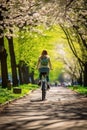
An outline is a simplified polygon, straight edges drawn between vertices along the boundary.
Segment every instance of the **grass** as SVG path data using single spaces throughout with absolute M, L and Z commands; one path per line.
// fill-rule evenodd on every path
M 17 86 L 22 89 L 22 90 L 21 94 L 17 94 L 13 93 L 13 88 L 10 90 L 9 91 L 6 87 L 5 89 L 1 88 L 0 89 L 0 104 L 4 104 L 6 102 L 11 100 L 16 99 L 25 95 L 29 93 L 30 92 L 32 91 L 30 90 L 34 90 L 38 88 L 38 86 L 33 84 L 27 84 L 23 85 Z
M 83 95 L 87 95 L 87 87 L 82 86 L 78 85 L 76 86 L 69 86 L 69 88 Z
M 6 87 L 5 89 L 1 88 L 0 89 L 0 104 L 4 104 L 6 102 L 11 100 L 16 99 L 25 95 L 29 93 L 30 92 L 32 91 L 30 90 L 34 90 L 38 88 L 38 85 L 30 84 L 27 84 L 23 85 L 17 86 L 22 89 L 22 93 L 21 94 L 17 94 L 13 93 L 13 88 L 10 90 L 9 91 Z M 87 95 L 87 87 L 80 86 L 78 85 L 79 86 L 74 87 L 76 86 L 69 86 L 69 88 L 83 95 Z

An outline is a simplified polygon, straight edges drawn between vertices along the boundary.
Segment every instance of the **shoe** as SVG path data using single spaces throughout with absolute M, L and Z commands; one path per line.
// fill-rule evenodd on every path
M 42 99 L 42 101 L 46 101 L 48 99 L 44 98 L 46 99 Z
M 47 85 L 47 90 L 51 89 L 50 88 L 50 85 L 48 83 Z
M 41 86 L 41 81 L 39 81 L 38 84 L 38 86 Z

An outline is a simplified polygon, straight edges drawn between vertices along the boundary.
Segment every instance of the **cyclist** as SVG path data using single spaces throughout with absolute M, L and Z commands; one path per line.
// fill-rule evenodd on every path
M 37 66 L 38 71 L 39 69 L 39 81 L 38 85 L 41 85 L 41 81 L 43 73 L 44 72 L 48 73 L 46 74 L 47 86 L 48 90 L 50 88 L 49 83 L 49 70 L 52 69 L 51 61 L 50 60 L 50 56 L 49 56 L 47 51 L 45 50 L 44 49 L 38 59 Z

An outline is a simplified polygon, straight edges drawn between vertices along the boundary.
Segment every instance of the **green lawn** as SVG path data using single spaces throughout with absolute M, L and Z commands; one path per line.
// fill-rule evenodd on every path
M 5 89 L 1 88 L 0 89 L 0 104 L 4 104 L 6 102 L 11 100 L 16 99 L 25 95 L 29 93 L 30 92 L 32 91 L 30 90 L 34 90 L 38 88 L 38 85 L 30 84 L 24 84 L 26 85 L 21 85 L 15 88 L 21 88 L 22 91 L 21 94 L 17 94 L 13 93 L 13 88 L 10 90 L 9 91 L 6 87 Z
M 83 95 L 87 95 L 87 87 L 76 85 L 78 86 L 70 86 L 69 88 Z
M 13 93 L 13 88 L 10 90 L 6 89 L 8 88 L 4 89 L 0 88 L 0 104 L 4 104 L 6 102 L 11 100 L 16 99 L 25 95 L 29 93 L 30 92 L 32 91 L 30 90 L 34 90 L 38 88 L 38 85 L 30 84 L 24 84 L 26 85 L 21 85 L 18 87 L 15 88 L 21 88 L 22 89 L 22 93 L 21 94 L 17 94 Z M 80 86 L 78 85 L 79 86 L 74 87 L 76 86 L 70 86 L 69 88 L 81 94 L 86 95 L 87 95 L 87 87 Z

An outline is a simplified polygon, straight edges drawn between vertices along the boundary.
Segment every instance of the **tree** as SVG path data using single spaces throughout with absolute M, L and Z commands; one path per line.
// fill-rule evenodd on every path
M 47 12 L 48 16 L 48 20 L 50 17 L 50 21 L 51 21 L 53 17 L 54 18 L 54 22 L 59 24 L 63 25 L 64 28 L 69 31 L 69 33 L 67 33 L 67 39 L 71 49 L 76 57 L 78 58 L 79 62 L 83 69 L 84 81 L 84 86 L 87 86 L 87 75 L 86 77 L 87 69 L 86 71 L 87 65 L 86 67 L 87 63 L 87 34 L 86 36 L 87 28 L 87 24 L 86 26 L 87 20 L 87 1 L 85 0 L 78 0 L 80 1 L 72 0 L 69 1 L 65 0 L 57 1 L 51 0 L 53 1 L 48 1 L 48 4 L 45 5 L 46 9 L 49 8 L 49 11 Z M 84 59 L 84 60 L 80 58 L 84 58 L 82 57 L 78 57 L 76 53 L 75 46 L 73 44 L 72 39 L 70 33 L 69 29 L 70 30 L 75 30 L 71 32 L 74 32 L 72 33 L 79 36 L 76 38 L 79 42 L 81 49 L 85 58 Z M 66 35 L 66 31 L 63 32 L 65 32 L 65 36 Z M 52 24 L 52 22 L 49 22 L 50 23 Z M 59 6 L 60 4 L 60 8 Z M 75 31 L 76 30 L 78 31 Z
M 48 27 L 51 25 L 51 27 L 54 23 L 57 24 L 63 24 L 63 25 L 71 28 L 72 27 L 78 27 L 78 32 L 80 39 L 80 44 L 83 43 L 83 47 L 84 49 L 87 48 L 87 44 L 86 27 L 87 27 L 86 22 L 86 12 L 87 4 L 86 0 L 78 0 L 80 1 L 72 0 L 41 0 L 43 1 L 37 0 L 38 1 L 34 0 L 33 1 L 27 0 L 22 0 L 24 1 L 18 0 L 19 1 L 12 0 L 8 0 L 4 2 L 4 0 L 2 0 L 0 3 L 2 4 L 0 5 L 6 9 L 4 11 L 0 10 L 2 14 L 3 18 L 3 26 L 0 27 L 4 27 L 3 29 L 5 30 L 4 33 L 5 36 L 12 37 L 15 33 L 15 26 L 19 28 L 23 28 L 25 26 L 29 26 L 29 31 L 31 31 L 33 27 L 37 26 L 39 24 L 44 23 L 45 26 Z M 12 30 L 13 33 L 11 34 L 9 30 Z M 85 58 L 85 61 L 87 61 L 87 58 Z M 85 80 L 84 80 L 86 84 L 85 85 L 87 84 Z M 86 79 L 85 76 L 84 79 Z M 85 70 L 83 71 L 86 72 Z M 85 67 L 83 68 L 85 69 Z M 85 73 L 84 75 L 86 75 Z M 3 35 L 3 32 L 2 33 Z M 77 32 L 76 33 L 77 35 Z
M 17 69 L 16 63 L 14 50 L 13 37 L 9 37 L 11 38 L 6 38 L 8 39 L 9 49 L 11 59 L 11 63 L 12 73 L 12 78 L 13 86 L 17 86 L 18 84 L 17 71 L 16 67 Z
M 1 4 L 0 6 L 0 54 L 1 68 L 2 82 L 2 86 L 4 89 L 7 85 L 8 80 L 8 76 L 7 63 L 7 56 L 6 49 L 4 47 L 4 41 L 3 30 L 3 26 L 4 26 L 2 22 L 3 20 L 3 18 L 1 10 L 4 11 L 5 9 Z
M 1 15 L 0 24 L 1 22 L 0 27 L 2 28 L 1 33 L 0 35 L 2 40 L 0 41 L 3 42 L 3 36 L 3 35 L 7 37 L 8 40 L 10 53 L 11 61 L 12 72 L 13 84 L 15 87 L 17 84 L 17 79 L 16 64 L 14 50 L 13 45 L 13 41 L 14 26 L 20 27 L 21 28 L 25 26 L 26 25 L 31 25 L 36 26 L 37 21 L 39 17 L 38 13 L 36 12 L 37 8 L 37 3 L 34 1 L 30 1 L 32 2 L 28 1 L 24 0 L 25 1 L 17 0 L 19 1 L 11 0 L 2 1 L 4 0 L 0 1 L 0 7 L 1 5 L 0 12 L 0 17 Z M 7 71 L 2 71 L 6 69 L 2 69 L 4 68 L 2 67 L 7 68 L 6 66 L 7 64 L 5 66 L 6 61 L 5 59 L 7 58 L 2 57 L 3 60 L 1 60 L 1 65 L 2 75 L 2 84 L 8 80 L 7 76 L 5 76 Z M 8 85 L 5 83 L 5 87 L 6 86 Z M 1 44 L 5 45 L 3 43 Z M 12 31 L 13 33 L 11 33 Z

